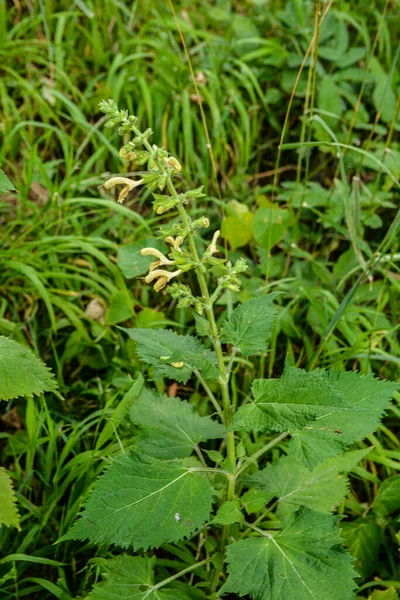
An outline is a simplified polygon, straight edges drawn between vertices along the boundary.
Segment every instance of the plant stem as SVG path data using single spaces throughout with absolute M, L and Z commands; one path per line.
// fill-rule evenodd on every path
M 226 370 L 218 329 L 215 318 L 211 300 L 205 276 L 200 267 L 200 259 L 193 233 L 189 231 L 188 236 L 189 247 L 195 262 L 199 265 L 196 269 L 197 276 L 204 304 L 206 314 L 210 327 L 213 344 L 216 353 L 219 372 L 219 381 L 221 389 L 225 428 L 229 427 L 232 419 L 230 399 L 228 382 L 229 376 Z M 235 473 L 236 465 L 235 444 L 233 432 L 227 432 L 227 451 L 229 467 L 233 475 Z M 184 207 L 180 203 L 178 206 L 182 224 L 189 229 L 190 225 L 188 216 Z M 230 500 L 234 497 L 234 479 L 228 485 L 227 499 Z M 171 180 L 168 180 L 167 184 L 170 192 L 175 198 L 179 197 Z
M 225 427 L 227 430 L 232 420 L 232 410 L 229 391 L 229 370 L 226 369 L 218 328 L 216 322 L 213 307 L 213 301 L 210 295 L 205 275 L 201 266 L 201 262 L 194 235 L 190 228 L 190 220 L 185 208 L 180 201 L 171 174 L 167 179 L 166 185 L 170 193 L 178 202 L 178 209 L 180 218 L 183 225 L 188 231 L 187 237 L 190 250 L 193 259 L 197 266 L 195 269 L 203 301 L 205 311 L 210 328 L 213 345 L 216 354 L 219 373 L 219 382 L 221 389 L 223 414 Z M 227 501 L 233 500 L 235 493 L 236 471 L 236 454 L 234 432 L 229 430 L 226 437 L 227 439 L 227 453 L 228 469 L 232 476 L 228 478 L 226 497 Z M 223 552 L 228 540 L 229 532 L 229 525 L 224 526 L 221 538 L 221 552 Z M 211 588 L 214 592 L 218 585 L 220 575 L 220 571 L 216 568 L 213 574 Z M 148 141 L 144 139 L 143 144 L 150 153 L 154 152 Z M 160 160 L 156 160 L 159 171 L 163 173 L 164 167 Z M 136 135 L 140 134 L 139 130 L 135 131 L 136 128 L 132 128 Z
M 246 460 L 246 461 L 237 471 L 236 475 L 237 477 L 242 474 L 244 470 L 245 470 L 252 464 L 256 461 L 266 452 L 272 447 L 284 439 L 289 435 L 289 432 L 283 432 L 278 436 L 268 443 Z
M 148 591 L 143 598 L 143 600 L 147 597 L 146 596 L 152 593 L 156 590 L 181 577 L 187 573 L 192 571 L 210 562 L 212 558 L 208 558 L 193 565 L 191 565 L 181 571 L 157 584 L 151 587 Z
M 224 416 L 218 403 L 218 402 L 213 393 L 204 379 L 201 374 L 197 369 L 193 369 L 193 371 L 196 376 L 203 387 L 215 409 L 217 413 L 221 419 L 222 422 L 224 422 Z

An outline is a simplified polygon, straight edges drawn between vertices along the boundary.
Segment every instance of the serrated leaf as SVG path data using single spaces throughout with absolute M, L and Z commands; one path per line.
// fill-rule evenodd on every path
M 0 400 L 7 400 L 21 396 L 29 396 L 38 395 L 44 392 L 49 391 L 56 392 L 57 388 L 57 384 L 52 373 L 41 360 L 36 357 L 31 351 L 15 341 L 0 335 Z
M 232 593 L 241 597 L 248 594 L 253 600 L 319 600 L 323 589 L 323 600 L 353 600 L 355 570 L 351 566 L 352 559 L 341 547 L 342 542 L 337 525 L 338 518 L 304 509 L 296 518 L 290 517 L 283 521 L 283 529 L 276 536 L 266 533 L 266 537 L 253 538 L 233 543 L 227 547 L 227 559 L 229 576 L 220 593 Z
M 188 596 L 178 590 L 174 590 L 162 587 L 161 589 L 154 585 L 154 568 L 155 558 L 124 556 L 118 556 L 106 562 L 105 569 L 104 580 L 101 584 L 96 584 L 86 600 L 189 600 Z
M 212 521 L 212 523 L 223 525 L 229 525 L 235 523 L 240 523 L 244 522 L 244 516 L 240 509 L 240 504 L 239 500 L 225 501 L 217 511 L 216 515 Z
M 283 456 L 275 464 L 270 464 L 264 469 L 258 473 L 244 479 L 250 484 L 264 490 L 272 497 L 277 497 L 278 509 L 276 513 L 280 516 L 295 511 L 301 506 L 305 506 L 313 510 L 328 513 L 332 512 L 346 494 L 348 490 L 348 480 L 342 473 L 350 471 L 371 449 L 367 449 L 350 452 L 336 458 L 325 461 L 311 471 L 290 456 Z
M 266 432 L 270 429 L 271 421 L 267 415 L 263 412 L 260 409 L 255 402 L 253 402 L 242 406 L 236 411 L 231 425 L 228 430 L 240 431 L 242 430 L 247 431 Z
M 367 517 L 368 518 L 358 518 L 351 522 L 344 521 L 341 525 L 342 527 L 342 534 L 351 554 L 355 560 L 354 566 L 356 570 L 363 579 L 367 578 L 372 574 L 376 567 L 380 545 L 382 538 L 382 531 L 375 519 Z
M 248 514 L 252 514 L 257 512 L 263 509 L 266 505 L 273 497 L 273 492 L 272 494 L 264 490 L 260 490 L 255 488 L 250 488 L 240 499 L 240 500 Z
M 376 379 L 371 375 L 361 375 L 355 372 L 343 372 L 328 371 L 332 384 L 352 408 L 351 419 L 347 411 L 319 417 L 318 421 L 293 433 L 289 446 L 289 454 L 301 460 L 308 468 L 312 468 L 318 463 L 343 451 L 351 444 L 361 440 L 375 431 L 394 393 L 399 387 L 398 383 Z
M 5 174 L 1 168 L 0 171 L 0 193 L 5 193 L 11 191 L 16 191 L 15 187 L 9 179 Z
M 157 547 L 166 542 L 175 542 L 189 536 L 208 519 L 211 511 L 213 491 L 207 479 L 201 476 L 190 467 L 186 467 L 180 461 L 162 462 L 148 457 L 132 454 L 118 459 L 101 475 L 87 501 L 81 516 L 69 532 L 58 541 L 71 539 L 88 540 L 96 544 L 111 543 L 124 548 L 131 547 L 135 549 Z
M 164 459 L 183 458 L 189 456 L 200 442 L 224 437 L 225 432 L 223 426 L 215 421 L 210 417 L 201 417 L 194 411 L 194 406 L 185 401 L 178 398 L 158 395 L 147 389 L 143 389 L 140 395 L 132 406 L 130 412 L 131 420 L 136 424 L 145 427 L 137 439 L 137 446 L 140 451 L 151 456 Z
M 0 468 L 0 526 L 4 525 L 8 527 L 12 526 L 20 530 L 19 521 L 20 523 L 20 517 L 16 505 L 16 496 L 10 478 L 7 473 L 3 468 Z
M 345 399 L 334 387 L 327 372 L 321 371 L 308 372 L 287 365 L 280 379 L 260 379 L 253 382 L 252 390 L 255 401 L 254 405 L 267 416 L 262 421 L 264 428 L 273 431 L 284 431 L 298 428 L 311 422 L 318 418 L 328 414 L 345 410 L 349 410 Z M 232 428 L 243 428 L 243 412 L 240 408 L 234 417 Z M 260 416 L 253 410 L 252 415 L 258 428 L 260 425 Z M 252 424 L 247 413 L 247 427 Z
M 380 485 L 372 506 L 374 511 L 379 517 L 383 517 L 394 512 L 400 508 L 400 475 L 396 475 L 383 481 Z
M 267 343 L 270 337 L 275 318 L 275 309 L 272 302 L 277 294 L 269 294 L 269 295 L 258 297 L 244 302 L 235 308 L 230 316 L 222 325 L 221 340 L 222 342 L 231 344 L 239 349 L 246 358 L 258 352 L 265 352 L 267 348 Z
M 137 353 L 144 361 L 152 365 L 155 378 L 164 376 L 186 384 L 194 369 L 200 371 L 205 379 L 218 380 L 217 360 L 215 352 L 205 349 L 196 337 L 179 335 L 171 330 L 128 329 L 120 328 L 137 342 Z

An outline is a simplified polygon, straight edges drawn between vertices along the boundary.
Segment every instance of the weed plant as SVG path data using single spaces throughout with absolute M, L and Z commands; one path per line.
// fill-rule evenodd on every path
M 195 230 L 199 258 L 213 242 L 210 230 L 222 230 L 204 274 L 211 291 L 229 263 L 248 266 L 237 278 L 240 289 L 225 288 L 212 305 L 219 332 L 245 302 L 269 298 L 275 314 L 267 351 L 248 357 L 224 345 L 232 415 L 256 401 L 249 391 L 253 380 L 279 381 L 294 369 L 348 371 L 394 380 L 399 376 L 397 207 L 399 174 L 398 23 L 395 3 L 351 3 L 271 2 L 271 11 L 260 5 L 174 4 L 176 20 L 168 5 L 103 2 L 71 4 L 44 0 L 26 9 L 1 3 L 1 164 L 19 191 L 8 190 L 2 198 L 0 333 L 35 351 L 54 370 L 64 402 L 55 395 L 56 387 L 47 380 L 46 396 L 30 397 L 35 388 L 14 390 L 22 399 L 4 398 L 1 462 L 13 479 L 22 530 L 1 527 L 0 594 L 7 598 L 84 598 L 113 563 L 104 560 L 121 554 L 120 547 L 68 541 L 53 545 L 59 535 L 67 534 L 105 463 L 113 464 L 142 445 L 146 454 L 160 450 L 154 460 L 165 460 L 161 438 L 175 446 L 188 469 L 187 446 L 164 430 L 154 440 L 146 423 L 127 418 L 140 396 L 140 374 L 145 377 L 149 403 L 166 394 L 171 402 L 197 409 L 191 416 L 223 423 L 216 405 L 223 398 L 219 383 L 197 369 L 186 382 L 178 380 L 181 367 L 173 367 L 173 377 L 157 375 L 138 358 L 138 343 L 115 325 L 144 330 L 146 340 L 158 328 L 201 337 L 207 353 L 214 357 L 205 311 L 194 265 L 166 265 L 164 271 L 183 270 L 166 288 L 154 293 L 143 280 L 155 255 L 141 256 L 144 247 L 169 254 L 163 238 L 158 239 L 158 226 L 166 217 L 150 208 L 151 193 L 144 184 L 128 193 L 123 206 L 112 199 L 113 189 L 103 185 L 111 176 L 124 177 L 145 167 L 132 160 L 124 166 L 97 110 L 100 99 L 111 96 L 139 116 L 141 126 L 154 128 L 156 138 L 184 167 L 173 174 L 178 195 L 203 184 L 207 195 L 184 206 L 192 220 L 211 227 Z M 222 545 L 243 536 L 250 541 L 261 535 L 240 522 L 241 518 L 265 532 L 278 531 L 283 519 L 297 514 L 297 507 L 280 502 L 278 482 L 268 483 L 276 495 L 270 501 L 254 478 L 292 454 L 300 436 L 281 439 L 259 456 L 259 472 L 249 458 L 291 428 L 280 432 L 234 430 L 236 469 L 248 465 L 236 484 L 230 524 L 210 523 L 229 496 L 227 475 L 206 474 L 215 489 L 214 511 L 201 530 L 183 519 L 173 521 L 191 540 L 167 543 L 146 556 L 156 556 L 155 586 L 203 560 L 211 560 L 156 589 L 158 597 L 203 597 L 228 582 L 227 563 L 222 564 Z M 358 597 L 394 598 L 398 583 L 396 514 L 399 464 L 398 407 L 391 405 L 377 434 L 371 424 L 366 441 L 353 443 L 351 453 L 372 449 L 357 466 L 343 468 L 338 477 L 349 471 L 350 488 L 337 506 L 343 537 L 356 562 Z M 230 472 L 225 438 L 197 441 L 207 467 Z M 270 511 L 261 524 L 255 523 L 262 513 L 249 513 L 241 499 L 253 485 Z M 296 455 L 298 473 L 320 469 Z M 166 215 L 176 224 L 180 210 L 177 204 Z M 339 449 L 342 433 L 335 433 L 334 446 Z M 193 290 L 183 297 L 182 282 Z M 91 594 L 102 594 L 102 583 Z

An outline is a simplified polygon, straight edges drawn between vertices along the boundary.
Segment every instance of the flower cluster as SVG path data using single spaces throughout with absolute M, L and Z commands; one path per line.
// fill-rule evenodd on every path
M 197 229 L 210 226 L 209 219 L 205 216 L 192 220 L 186 212 L 184 207 L 188 202 L 204 197 L 203 186 L 178 194 L 172 180 L 181 172 L 181 163 L 164 149 L 150 144 L 151 129 L 146 129 L 143 133 L 139 130 L 137 117 L 128 114 L 127 110 L 119 110 L 115 102 L 111 100 L 101 102 L 100 107 L 107 117 L 106 127 L 118 126 L 119 135 L 131 133 L 135 136 L 120 149 L 120 156 L 128 162 L 133 162 L 137 165 L 147 165 L 147 171 L 138 179 L 116 176 L 103 183 L 105 189 L 123 185 L 117 200 L 121 203 L 134 188 L 143 185 L 153 193 L 153 208 L 159 216 L 175 208 L 181 217 L 181 223 L 174 222 L 163 226 L 160 232 L 166 244 L 171 245 L 167 256 L 154 247 L 146 247 L 141 250 L 141 256 L 153 256 L 156 260 L 152 262 L 145 278 L 146 283 L 153 283 L 154 290 L 158 292 L 165 288 L 174 278 L 191 269 L 197 269 L 204 273 L 214 267 L 223 268 L 223 274 L 218 280 L 218 293 L 227 288 L 234 290 L 238 289 L 239 282 L 236 276 L 246 268 L 244 261 L 239 261 L 233 266 L 224 259 L 213 256 L 219 252 L 217 245 L 220 232 L 216 231 L 201 259 L 193 248 L 188 249 L 183 246 L 187 238 L 196 234 Z M 170 288 L 172 296 L 179 299 L 178 306 L 184 307 L 192 305 L 199 314 L 203 311 L 202 299 L 193 296 L 188 286 L 181 284 L 173 284 Z M 160 194 L 164 189 L 168 193 Z M 174 270 L 167 269 L 174 266 Z

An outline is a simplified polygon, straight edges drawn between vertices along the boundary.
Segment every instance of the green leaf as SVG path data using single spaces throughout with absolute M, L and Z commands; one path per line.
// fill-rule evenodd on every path
M 342 542 L 337 525 L 338 518 L 303 509 L 296 518 L 291 517 L 283 520 L 283 530 L 274 535 L 265 532 L 265 537 L 253 538 L 233 543 L 227 547 L 227 559 L 229 576 L 220 593 L 232 593 L 239 596 L 249 595 L 254 600 L 314 600 L 322 598 L 321 593 L 323 589 L 323 600 L 352 600 L 355 587 L 353 578 L 357 575 L 351 565 L 352 559 L 341 547 Z
M 132 406 L 130 412 L 131 420 L 136 424 L 145 427 L 141 436 L 139 436 L 137 446 L 140 451 L 155 457 L 164 459 L 183 458 L 189 456 L 198 444 L 209 439 L 215 439 L 224 437 L 224 427 L 207 416 L 202 418 L 194 411 L 194 406 L 185 401 L 175 397 L 159 396 L 147 389 L 143 389 L 140 395 Z
M 181 461 L 163 462 L 148 457 L 132 454 L 118 459 L 101 475 L 87 501 L 82 515 L 69 532 L 58 541 L 63 541 L 71 539 L 88 540 L 96 544 L 111 543 L 124 548 L 132 547 L 136 550 L 142 548 L 158 547 L 166 542 L 175 542 L 189 536 L 209 518 L 211 510 L 213 491 L 207 479 L 197 473 L 193 467 L 185 467 Z
M 22 345 L 4 336 L 0 336 L 0 400 L 7 400 L 21 396 L 26 396 L 31 397 L 47 391 L 57 392 L 57 384 L 52 373 L 41 360 L 36 357 L 33 353 Z
M 266 248 L 271 248 L 277 244 L 284 236 L 288 229 L 290 224 L 290 212 L 285 209 L 276 208 L 272 206 L 258 209 L 255 213 L 253 221 L 253 230 L 256 241 L 262 246 Z
M 171 330 L 130 329 L 120 328 L 137 342 L 137 353 L 144 361 L 152 365 L 155 378 L 166 376 L 179 382 L 186 383 L 192 374 L 193 370 L 199 370 L 205 379 L 218 380 L 217 360 L 215 353 L 204 348 L 196 337 L 179 335 Z
M 313 510 L 328 513 L 332 512 L 346 494 L 348 490 L 348 479 L 340 474 L 350 471 L 371 450 L 370 448 L 346 453 L 341 456 L 320 463 L 312 472 L 290 456 L 283 456 L 276 463 L 272 464 L 253 476 L 246 477 L 245 481 L 265 491 L 272 497 L 277 497 L 278 509 L 277 515 L 279 516 L 295 511 L 301 506 L 305 506 Z
M 396 589 L 392 587 L 393 588 L 389 588 L 386 590 L 375 590 L 368 598 L 368 600 L 399 600 L 399 598 L 398 593 Z
M 10 191 L 16 191 L 15 187 L 9 179 L 5 174 L 1 168 L 0 171 L 0 193 L 4 193 Z
M 384 517 L 394 512 L 400 508 L 400 475 L 396 475 L 383 481 L 380 485 L 372 506 L 375 513 L 380 517 Z
M 331 76 L 325 75 L 322 79 L 319 85 L 318 102 L 318 107 L 325 112 L 331 113 L 340 117 L 342 113 L 342 104 L 339 89 Z M 322 114 L 321 117 L 329 127 L 334 130 L 337 129 L 340 122 L 337 118 Z M 319 131 L 321 129 L 322 139 L 328 135 L 319 124 L 315 124 Z
M 141 311 L 135 316 L 135 327 L 140 328 L 164 328 L 166 323 L 166 318 L 164 313 L 156 310 L 149 307 L 143 307 Z
M 272 499 L 273 495 L 265 490 L 261 490 L 254 488 L 250 488 L 240 499 L 240 500 L 248 514 L 252 514 L 257 512 L 265 508 L 266 504 Z
M 376 85 L 372 97 L 377 112 L 381 113 L 381 119 L 386 123 L 390 123 L 395 115 L 396 103 L 396 95 L 392 88 L 390 78 L 382 73 L 377 78 Z
M 241 406 L 234 415 L 232 423 L 228 430 L 240 431 L 241 430 L 247 431 L 266 432 L 270 429 L 271 422 L 268 416 L 258 407 L 256 403 L 254 402 Z
M 221 234 L 223 238 L 227 240 L 232 250 L 235 250 L 248 244 L 253 239 L 253 213 L 250 211 L 248 206 L 235 200 L 228 202 L 227 206 L 231 209 L 227 217 L 224 218 L 221 225 Z
M 382 530 L 373 518 L 368 517 L 366 518 L 358 518 L 351 522 L 344 522 L 341 524 L 342 528 L 342 533 L 350 553 L 356 560 L 354 564 L 355 569 L 363 579 L 369 578 L 375 570 L 380 546 L 382 538 Z
M 0 526 L 4 525 L 8 527 L 11 526 L 15 527 L 20 531 L 19 521 L 20 523 L 20 517 L 16 505 L 16 496 L 10 478 L 7 473 L 3 468 L 0 468 Z
M 155 557 L 149 558 L 145 557 L 119 556 L 106 561 L 105 568 L 104 580 L 101 584 L 96 584 L 86 600 L 189 600 L 188 596 L 179 591 L 162 587 L 161 589 L 154 585 L 154 569 Z
M 275 309 L 272 303 L 276 295 L 275 293 L 248 300 L 237 306 L 233 311 L 229 318 L 225 320 L 222 326 L 221 339 L 222 342 L 231 344 L 239 349 L 246 358 L 259 352 L 265 352 L 267 348 L 267 343 L 270 337 L 275 318 Z
M 223 525 L 229 525 L 235 523 L 240 523 L 244 522 L 244 516 L 240 509 L 240 504 L 239 500 L 234 500 L 232 501 L 226 501 L 218 510 L 215 517 L 212 521 L 212 523 Z
M 133 299 L 124 292 L 118 289 L 111 297 L 108 311 L 106 317 L 106 323 L 112 325 L 120 323 L 128 319 L 133 316 Z
M 309 372 L 286 365 L 281 379 L 255 380 L 252 387 L 256 407 L 266 415 L 267 419 L 263 419 L 263 424 L 267 429 L 275 431 L 284 431 L 298 428 L 328 414 L 349 409 L 345 400 L 332 384 L 329 374 L 323 371 L 315 371 Z M 243 428 L 243 412 L 240 407 L 234 418 L 232 428 Z M 252 415 L 258 428 L 260 418 L 254 410 Z M 248 424 L 249 411 L 247 408 L 246 415 Z
M 289 447 L 289 453 L 300 460 L 311 469 L 319 462 L 327 458 L 332 457 L 343 451 L 351 444 L 361 440 L 375 431 L 394 393 L 399 387 L 398 383 L 376 379 L 371 375 L 361 375 L 355 372 L 340 372 L 330 371 L 331 383 L 351 407 L 351 415 L 346 411 L 320 417 L 316 423 L 294 432 Z
M 148 247 L 152 247 L 165 252 L 165 247 L 160 240 L 152 237 L 148 237 L 138 242 L 123 246 L 118 247 L 118 266 L 126 278 L 129 279 L 145 274 L 148 270 L 152 262 L 156 260 L 153 256 L 142 256 L 140 253 L 141 249 Z

